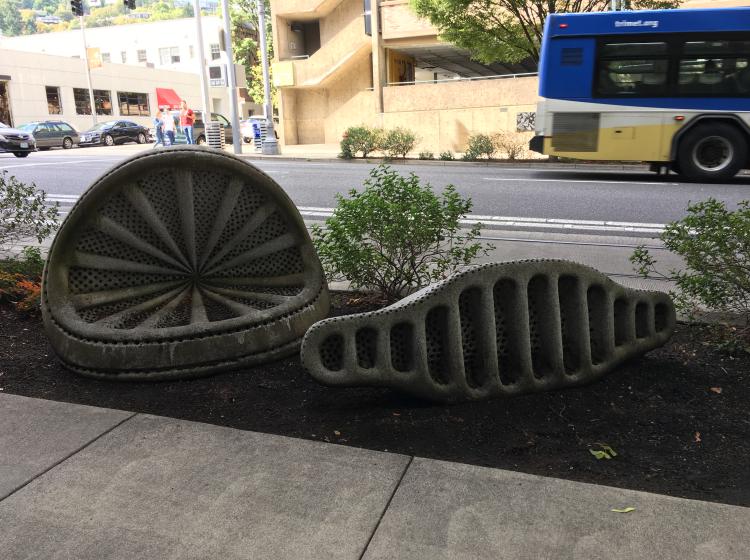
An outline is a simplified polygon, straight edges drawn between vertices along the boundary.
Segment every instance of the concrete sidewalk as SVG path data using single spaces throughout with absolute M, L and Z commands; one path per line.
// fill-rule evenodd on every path
M 701 502 L 491 469 L 244 431 L 160 417 L 0 394 L 0 556 L 3 560 L 63 558 L 84 559 L 237 559 L 488 559 L 537 560 L 582 559 L 737 560 L 750 558 L 750 508 Z M 611 508 L 634 507 L 633 513 L 614 513 Z

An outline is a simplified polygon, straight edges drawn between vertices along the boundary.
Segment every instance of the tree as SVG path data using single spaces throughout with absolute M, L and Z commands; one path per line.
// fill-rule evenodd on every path
M 232 35 L 235 63 L 241 64 L 245 67 L 248 80 L 248 93 L 255 103 L 264 104 L 264 93 L 262 77 L 261 57 L 258 30 L 259 23 L 256 0 L 233 0 L 230 6 L 230 14 L 232 26 Z M 273 57 L 273 43 L 269 0 L 264 0 L 268 17 L 265 18 L 267 55 L 270 61 Z M 272 86 L 272 107 L 277 107 L 277 90 Z
M 528 59 L 538 62 L 544 22 L 550 13 L 593 12 L 609 10 L 611 0 L 411 0 L 411 5 L 417 14 L 428 19 L 438 30 L 443 39 L 460 47 L 468 49 L 476 60 L 486 63 L 501 61 L 513 63 Z M 680 4 L 679 0 L 631 0 L 630 7 L 634 9 L 659 9 L 676 8 Z
M 22 27 L 20 8 L 20 3 L 16 0 L 0 0 L 0 31 L 3 35 L 10 36 L 20 35 Z

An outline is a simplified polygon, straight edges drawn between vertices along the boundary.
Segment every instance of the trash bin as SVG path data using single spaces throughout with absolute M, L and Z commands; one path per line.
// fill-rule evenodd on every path
M 225 139 L 224 126 L 219 122 L 215 121 L 211 121 L 206 124 L 205 132 L 207 143 L 210 148 L 223 149 L 225 145 Z

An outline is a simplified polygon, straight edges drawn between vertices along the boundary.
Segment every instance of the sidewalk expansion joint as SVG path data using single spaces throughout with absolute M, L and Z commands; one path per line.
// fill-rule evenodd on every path
M 50 471 L 79 453 L 104 436 L 112 432 L 126 422 L 130 420 L 138 414 L 137 411 L 95 437 L 50 466 L 9 492 L 5 495 L 0 496 L 0 503 L 7 499 Z
M 358 560 L 362 560 L 368 549 L 372 540 L 377 532 L 385 515 L 389 509 L 393 499 L 411 465 L 414 459 L 414 456 L 409 456 L 409 460 L 401 474 L 387 502 L 380 515 L 378 520 L 361 553 Z

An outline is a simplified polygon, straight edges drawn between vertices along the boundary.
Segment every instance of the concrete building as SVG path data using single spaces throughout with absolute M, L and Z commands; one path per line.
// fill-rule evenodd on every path
M 79 130 L 86 130 L 93 124 L 84 61 L 79 58 L 0 49 L 0 121 L 13 125 L 39 120 L 65 120 Z M 92 69 L 91 75 L 98 121 L 109 120 L 122 117 L 148 126 L 158 104 L 156 88 L 171 88 L 192 107 L 199 108 L 201 103 L 199 78 L 195 72 L 185 72 L 111 63 L 103 63 L 101 68 Z M 211 97 L 216 108 L 228 107 L 228 88 L 211 88 Z
M 87 48 L 99 49 L 103 64 L 123 65 L 193 74 L 197 76 L 200 66 L 195 38 L 195 21 L 192 17 L 180 19 L 85 29 Z M 209 102 L 213 111 L 224 114 L 230 109 L 225 92 L 227 81 L 226 75 L 227 63 L 226 53 L 221 50 L 222 20 L 216 16 L 202 17 L 205 63 L 204 67 L 209 81 Z M 0 38 L 0 48 L 42 54 L 52 54 L 57 56 L 78 57 L 82 55 L 83 47 L 80 30 L 69 31 Z M 238 105 L 241 118 L 262 112 L 261 106 L 252 103 L 247 94 L 244 67 L 236 65 L 238 92 Z M 162 87 L 170 88 L 168 79 L 162 79 Z
M 280 90 L 280 137 L 284 145 L 338 143 L 346 127 L 359 124 L 386 127 L 405 126 L 415 131 L 420 138 L 418 149 L 463 151 L 469 134 L 516 130 L 518 122 L 527 122 L 523 115 L 535 110 L 537 83 L 534 64 L 505 65 L 501 64 L 483 65 L 471 60 L 468 52 L 440 41 L 435 28 L 412 13 L 407 0 L 366 0 L 364 17 L 362 0 L 271 0 L 271 7 L 275 49 L 274 82 Z

